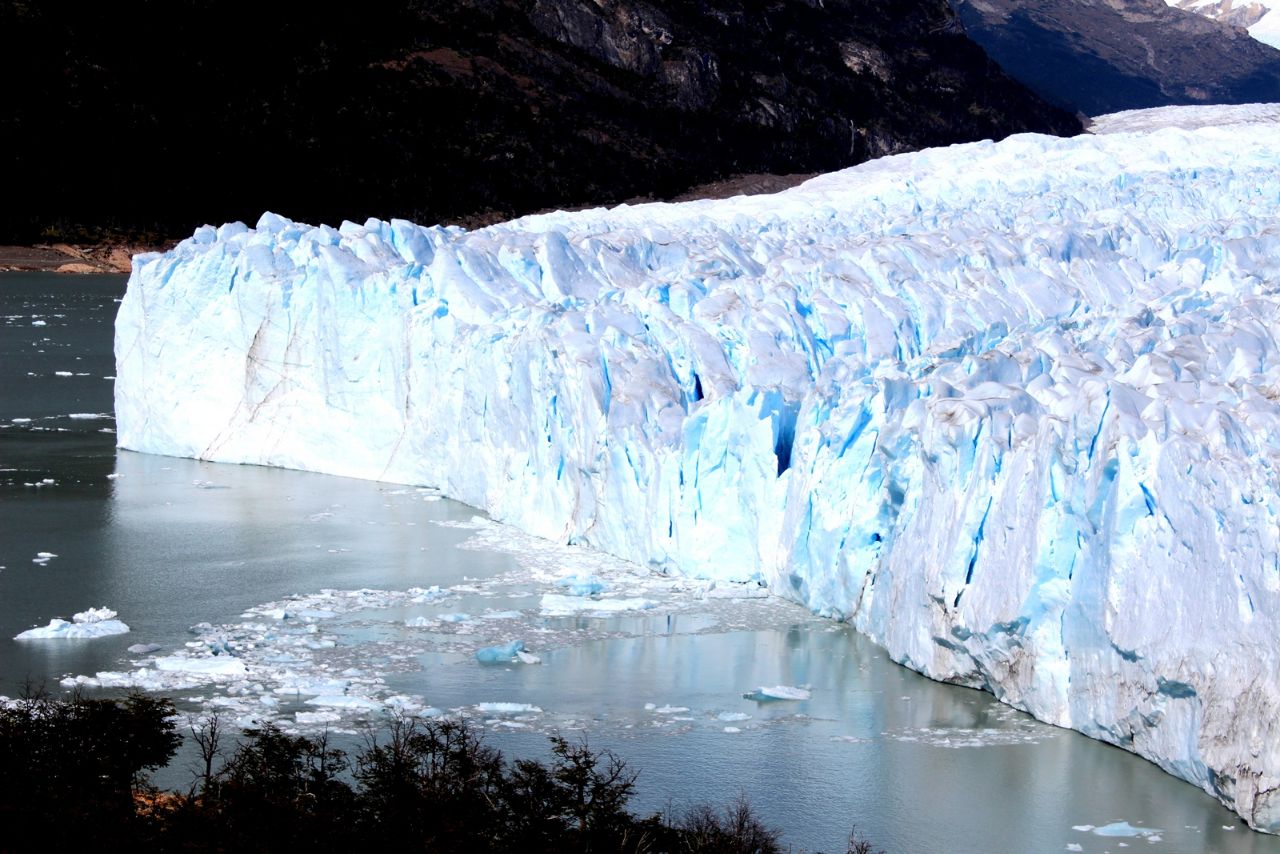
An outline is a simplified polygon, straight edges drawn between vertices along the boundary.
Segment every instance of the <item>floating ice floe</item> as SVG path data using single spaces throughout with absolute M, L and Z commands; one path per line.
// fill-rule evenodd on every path
M 295 720 L 298 724 L 311 727 L 312 726 L 323 725 L 340 722 L 343 719 L 341 714 L 333 711 L 316 711 L 312 712 L 304 711 L 299 711 L 294 714 Z
M 176 673 L 206 676 L 229 677 L 240 677 L 248 674 L 248 668 L 243 660 L 226 654 L 207 657 L 195 657 L 184 655 L 175 655 L 156 658 L 152 665 L 155 670 L 165 673 Z
M 539 707 L 531 704 L 511 702 L 482 702 L 475 705 L 477 711 L 488 714 L 540 714 L 544 711 Z
M 631 611 L 643 611 L 655 608 L 658 604 L 652 600 L 640 597 L 628 598 L 593 598 L 570 595 L 548 593 L 541 596 L 540 607 L 542 613 L 554 616 L 566 615 L 583 612 L 589 613 L 613 613 Z
M 807 700 L 811 698 L 811 691 L 807 688 L 779 685 L 767 687 L 759 687 L 754 690 L 743 695 L 745 699 L 753 700 L 758 702 L 781 701 L 796 701 Z
M 1142 838 L 1152 841 L 1160 841 L 1162 830 L 1154 828 L 1146 828 L 1134 826 L 1126 821 L 1118 821 L 1101 826 L 1091 827 L 1086 825 L 1072 828 L 1082 830 L 1087 827 L 1089 832 L 1094 835 L 1107 837 Z
M 335 709 L 342 709 L 362 711 L 381 711 L 385 706 L 384 702 L 362 695 L 338 694 L 340 695 L 319 695 L 308 699 L 304 702 L 308 705 L 327 707 Z
M 599 595 L 607 589 L 606 583 L 597 576 L 592 574 L 584 575 L 573 574 L 556 580 L 555 585 L 564 589 L 568 595 L 585 597 Z
M 521 640 L 514 640 L 504 645 L 487 647 L 482 648 L 476 651 L 475 656 L 476 660 L 483 664 L 493 664 L 510 663 L 519 661 L 519 653 L 523 652 L 526 644 Z
M 55 618 L 46 626 L 27 630 L 15 636 L 15 640 L 42 639 L 80 639 L 95 638 L 126 633 L 130 631 L 128 626 L 117 618 L 117 612 L 104 607 L 91 609 L 74 614 L 71 621 Z

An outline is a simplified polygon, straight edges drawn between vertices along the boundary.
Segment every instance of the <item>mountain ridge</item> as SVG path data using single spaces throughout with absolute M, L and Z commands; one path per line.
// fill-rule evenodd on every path
M 1164 0 L 957 0 L 955 6 L 966 31 L 1008 72 L 1055 105 L 1090 116 L 1151 107 L 1194 104 L 1233 104 L 1280 101 L 1280 52 L 1250 37 L 1243 29 L 1165 4 Z
M 800 0 L 643 3 L 614 0 L 460 0 L 366 5 L 359 13 L 325 18 L 301 3 L 133 2 L 65 17 L 31 3 L 0 8 L 0 65 L 7 79 L 25 82 L 7 89 L 0 134 L 14 142 L 2 159 L 12 179 L 11 204 L 0 218 L 0 243 L 69 237 L 82 225 L 184 236 L 200 223 L 254 219 L 268 207 L 310 221 L 392 217 L 476 225 L 553 207 L 611 204 L 638 196 L 662 199 L 736 174 L 828 172 L 885 153 L 1027 131 L 1078 133 L 1078 124 L 1008 77 L 963 35 L 945 0 L 808 3 Z

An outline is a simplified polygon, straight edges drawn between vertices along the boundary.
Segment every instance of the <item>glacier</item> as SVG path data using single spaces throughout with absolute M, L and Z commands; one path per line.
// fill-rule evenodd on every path
M 1097 121 L 1094 135 L 1065 139 L 1029 135 L 894 156 L 814 179 L 779 195 L 536 215 L 474 231 L 381 220 L 311 228 L 268 213 L 255 226 L 204 227 L 168 253 L 138 256 L 117 319 L 116 419 L 121 448 L 226 462 L 279 466 L 429 486 L 539 536 L 596 548 L 666 573 L 757 584 L 860 629 L 898 661 L 933 678 L 984 689 L 1015 708 L 1136 752 L 1214 795 L 1258 829 L 1280 832 L 1280 351 L 1280 140 L 1275 106 L 1132 113 Z

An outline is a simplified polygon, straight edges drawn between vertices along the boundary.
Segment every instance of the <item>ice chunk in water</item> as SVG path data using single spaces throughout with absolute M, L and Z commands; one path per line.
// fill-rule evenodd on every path
M 531 704 L 510 702 L 482 702 L 476 705 L 476 709 L 482 713 L 495 714 L 535 714 L 543 712 L 541 708 Z
M 1093 828 L 1091 832 L 1095 835 L 1107 837 L 1139 837 L 1150 838 L 1157 834 L 1163 832 L 1159 829 L 1135 827 L 1126 821 L 1120 821 Z
M 91 608 L 85 611 L 74 614 L 72 621 L 55 618 L 46 626 L 30 629 L 15 636 L 15 640 L 58 638 L 65 639 L 86 639 L 126 633 L 130 630 L 126 624 L 116 619 L 117 613 L 111 609 L 105 608 Z
M 583 597 L 598 595 L 608 589 L 608 585 L 598 576 L 591 574 L 573 574 L 555 580 L 555 585 L 565 589 L 568 595 Z
M 519 655 L 525 647 L 523 640 L 514 640 L 507 644 L 482 648 L 476 651 L 475 656 L 478 661 L 483 664 L 498 664 L 509 663 L 520 660 Z
M 780 685 L 768 687 L 759 687 L 752 691 L 744 694 L 744 698 L 759 702 L 780 701 L 792 701 L 807 700 L 811 698 L 811 691 L 805 688 Z

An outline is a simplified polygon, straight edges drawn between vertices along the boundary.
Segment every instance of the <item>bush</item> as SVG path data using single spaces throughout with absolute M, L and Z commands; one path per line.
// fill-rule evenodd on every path
M 687 850 L 709 854 L 776 854 L 781 851 L 778 831 L 764 826 L 753 813 L 745 797 L 741 797 L 721 813 L 708 805 L 700 805 L 689 810 L 677 823 Z
M 491 851 L 491 839 L 502 820 L 501 809 L 505 767 L 500 754 L 484 745 L 464 721 L 425 721 L 399 716 L 392 721 L 385 743 L 371 735 L 369 744 L 356 760 L 361 818 L 367 837 L 389 844 L 405 844 L 435 851 Z
M 641 819 L 628 810 L 637 777 L 614 753 L 553 735 L 550 763 L 524 759 L 508 764 L 466 720 L 423 720 L 398 716 L 382 734 L 372 733 L 353 763 L 325 737 L 289 736 L 272 724 L 247 731 L 221 767 L 223 724 L 216 716 L 191 727 L 202 764 L 187 795 L 155 792 L 142 772 L 169 762 L 179 742 L 170 701 L 133 695 L 124 700 L 52 699 L 42 693 L 0 708 L 0 818 L 32 840 L 90 838 L 109 849 L 129 846 L 158 851 L 278 851 L 297 848 L 322 852 L 388 848 L 449 854 L 591 852 L 632 854 L 770 854 L 781 851 L 778 832 L 761 824 L 743 798 L 721 812 L 700 805 L 674 821 L 660 814 Z M 869 854 L 871 846 L 851 836 L 850 854 Z M 23 850 L 22 843 L 3 842 L 0 851 Z
M 77 694 L 63 701 L 38 691 L 0 708 L 0 826 L 25 828 L 32 838 L 94 838 L 105 843 L 133 838 L 145 832 L 136 813 L 135 792 L 151 790 L 144 773 L 167 764 L 180 742 L 173 719 L 174 709 L 171 701 L 133 694 L 124 700 L 89 700 Z

